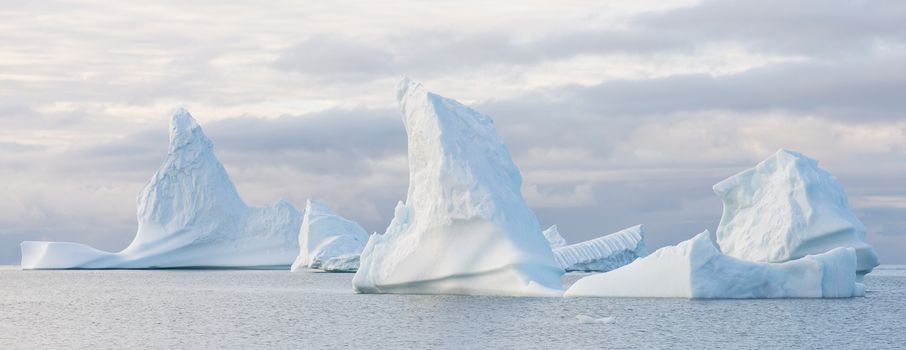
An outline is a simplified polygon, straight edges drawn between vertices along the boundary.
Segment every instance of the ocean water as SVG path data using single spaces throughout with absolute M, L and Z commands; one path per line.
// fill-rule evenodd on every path
M 772 348 L 894 349 L 906 347 L 906 266 L 883 266 L 866 278 L 867 297 L 835 300 L 733 300 L 538 298 L 401 295 L 355 295 L 351 289 L 352 274 L 292 273 L 285 271 L 220 270 L 90 271 L 22 271 L 15 267 L 0 268 L 0 349 L 182 349 L 265 348 L 284 349 L 578 349 L 641 348 L 645 349 Z M 611 323 L 581 323 L 577 316 L 614 319 Z M 564 283 L 571 284 L 582 275 L 565 275 Z

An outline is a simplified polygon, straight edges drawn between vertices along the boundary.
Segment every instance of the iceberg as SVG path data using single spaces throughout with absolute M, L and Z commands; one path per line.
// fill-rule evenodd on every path
M 120 269 L 205 267 L 228 268 L 287 268 L 298 254 L 296 239 L 303 216 L 291 203 L 282 200 L 274 205 L 257 208 L 248 207 L 241 199 L 224 168 L 213 153 L 213 145 L 187 110 L 179 109 L 173 114 L 170 125 L 170 137 L 168 153 L 164 162 L 138 196 L 137 205 L 138 231 L 129 246 L 117 253 L 105 252 L 79 243 L 26 241 L 21 243 L 22 269 Z
M 491 118 L 455 101 L 426 91 L 421 84 L 403 78 L 398 87 L 398 99 L 408 138 L 409 182 L 407 199 L 396 206 L 393 219 L 384 234 L 371 236 L 361 256 L 360 266 L 353 280 L 353 288 L 359 293 L 506 295 L 556 296 L 562 294 L 561 276 L 564 272 L 555 261 L 551 248 L 543 236 L 537 219 L 526 203 L 520 190 L 522 178 L 507 149 L 494 128 Z
M 359 252 L 354 254 L 349 254 L 332 257 L 326 260 L 321 261 L 319 269 L 325 272 L 346 273 L 352 273 L 357 271 L 360 261 L 360 256 Z
M 331 272 L 354 272 L 357 268 L 360 254 L 368 240 L 369 235 L 359 224 L 344 218 L 331 211 L 328 206 L 316 199 L 309 199 L 307 202 L 298 239 L 300 251 L 290 270 L 295 271 L 303 268 L 318 269 Z
M 621 268 L 608 272 L 584 277 L 571 286 L 564 294 L 568 297 L 658 297 L 703 299 L 720 298 L 844 298 L 864 295 L 864 285 L 856 281 L 856 253 L 852 247 L 839 247 L 822 254 L 810 255 L 784 263 L 763 263 L 746 261 L 722 254 L 714 245 L 709 236 L 710 232 L 706 231 L 675 246 L 664 247 L 647 256 Z
M 716 184 L 713 189 L 723 202 L 724 212 L 715 236 L 722 253 L 741 259 L 758 262 L 785 262 L 813 254 L 823 253 L 838 247 L 853 247 L 856 253 L 859 279 L 879 264 L 877 252 L 866 242 L 866 228 L 850 208 L 847 197 L 842 187 L 829 172 L 819 167 L 816 160 L 793 151 L 782 149 L 752 169 L 740 173 Z
M 595 271 L 604 272 L 616 269 L 632 262 L 638 258 L 646 256 L 648 252 L 644 240 L 645 232 L 643 226 L 639 225 L 612 234 L 575 244 L 554 248 L 555 259 L 565 271 Z
M 545 238 L 548 242 L 552 249 L 557 248 L 563 247 L 568 245 L 566 240 L 562 236 L 560 233 L 557 225 L 552 225 L 547 229 L 542 232 Z

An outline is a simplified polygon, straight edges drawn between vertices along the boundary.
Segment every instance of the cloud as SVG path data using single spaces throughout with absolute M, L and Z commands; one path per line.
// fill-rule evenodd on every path
M 514 33 L 496 31 L 462 32 L 429 30 L 388 33 L 381 37 L 356 37 L 333 34 L 319 34 L 306 38 L 283 50 L 272 64 L 277 69 L 333 80 L 365 80 L 379 76 L 413 75 L 428 78 L 443 74 L 497 66 L 524 66 L 588 55 L 661 55 L 673 53 L 698 56 L 710 47 L 740 46 L 751 52 L 772 53 L 795 57 L 806 57 L 821 61 L 834 61 L 846 56 L 858 56 L 890 46 L 902 48 L 906 33 L 901 23 L 906 14 L 906 7 L 897 1 L 808 0 L 792 3 L 776 0 L 768 1 L 706 1 L 690 6 L 646 12 L 625 20 L 622 26 L 596 27 L 551 32 L 526 38 Z
M 666 34 L 689 43 L 716 42 L 737 42 L 759 51 L 773 51 L 785 53 L 835 58 L 848 54 L 860 55 L 871 50 L 880 43 L 893 42 L 902 43 L 906 36 L 906 30 L 902 25 L 902 20 L 906 15 L 906 6 L 898 0 L 867 1 L 849 0 L 809 0 L 792 2 L 777 0 L 762 1 L 746 0 L 716 1 L 708 0 L 692 6 L 644 14 L 635 18 L 633 25 L 648 31 Z
M 752 69 L 738 74 L 715 76 L 703 74 L 670 76 L 665 78 L 609 81 L 591 86 L 572 85 L 531 92 L 522 97 L 525 103 L 513 107 L 520 108 L 524 115 L 546 114 L 551 117 L 565 115 L 583 115 L 600 118 L 666 114 L 687 111 L 727 110 L 744 112 L 755 111 L 793 111 L 808 115 L 819 115 L 851 120 L 878 119 L 898 120 L 906 117 L 906 99 L 901 98 L 900 91 L 906 90 L 906 72 L 898 68 L 906 57 L 905 52 L 900 54 L 862 58 L 843 62 L 825 63 L 819 62 L 787 63 Z M 491 109 L 497 109 L 492 101 L 487 103 Z

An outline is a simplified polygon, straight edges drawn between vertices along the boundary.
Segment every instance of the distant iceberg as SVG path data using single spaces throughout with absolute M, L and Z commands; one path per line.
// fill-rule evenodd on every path
M 745 261 L 722 254 L 713 244 L 707 230 L 691 239 L 674 246 L 664 247 L 647 256 L 614 271 L 584 277 L 571 286 L 564 294 L 569 297 L 638 297 L 711 298 L 843 298 L 864 295 L 864 286 L 856 281 L 856 254 L 854 248 L 836 248 L 828 252 L 809 256 L 783 263 L 761 263 Z
M 717 243 L 725 254 L 744 260 L 760 262 L 784 262 L 800 258 L 810 254 L 824 253 L 838 247 L 854 247 L 857 258 L 859 279 L 880 263 L 876 252 L 866 241 L 866 228 L 850 208 L 847 197 L 842 187 L 830 173 L 819 167 L 816 160 L 789 150 L 780 150 L 754 168 L 740 173 L 715 185 L 714 190 L 724 203 L 724 212 L 716 234 Z
M 583 271 L 587 272 L 594 271 L 604 272 L 616 269 L 632 262 L 638 258 L 646 256 L 648 252 L 644 241 L 645 231 L 643 226 L 639 225 L 612 234 L 575 244 L 557 247 L 553 251 L 558 264 L 567 271 Z
M 276 205 L 259 208 L 250 208 L 242 201 L 225 170 L 213 153 L 213 145 L 187 110 L 181 109 L 173 114 L 170 126 L 170 140 L 168 154 L 163 164 L 138 196 L 138 230 L 131 244 L 119 253 L 106 252 L 78 243 L 28 241 L 21 243 L 23 269 L 80 269 L 217 267 L 234 268 L 288 268 L 298 254 L 296 239 L 303 216 L 290 202 L 280 201 Z
M 325 204 L 316 199 L 308 199 L 298 239 L 300 248 L 300 252 L 292 266 L 292 272 L 303 268 L 320 269 L 330 272 L 353 272 L 357 270 L 360 254 L 368 240 L 369 235 L 361 226 L 332 212 Z
M 354 289 L 360 293 L 470 294 L 485 295 L 559 295 L 563 292 L 560 278 L 563 273 L 542 233 L 536 217 L 524 200 L 520 189 L 522 178 L 508 151 L 495 130 L 491 118 L 457 102 L 426 91 L 421 84 L 405 79 L 399 83 L 398 98 L 408 136 L 409 184 L 407 199 L 396 206 L 393 219 L 384 235 L 372 235 L 361 256 L 361 265 L 353 280 Z

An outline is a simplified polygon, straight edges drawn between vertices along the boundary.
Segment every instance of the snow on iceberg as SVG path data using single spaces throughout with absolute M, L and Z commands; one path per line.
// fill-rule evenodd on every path
M 562 236 L 559 231 L 557 225 L 552 225 L 547 229 L 542 232 L 545 238 L 548 242 L 552 249 L 555 248 L 559 248 L 568 245 L 566 240 Z
M 580 243 L 559 247 L 554 249 L 555 258 L 559 265 L 567 271 L 597 271 L 604 272 L 616 269 L 632 262 L 638 258 L 646 256 L 648 252 L 644 240 L 645 231 L 643 226 L 639 225 L 618 232 Z
M 724 212 L 716 234 L 718 244 L 723 253 L 740 259 L 759 262 L 783 262 L 800 258 L 810 254 L 822 253 L 838 247 L 851 247 L 855 249 L 858 261 L 857 270 L 860 278 L 879 264 L 877 253 L 866 241 L 866 228 L 850 208 L 847 197 L 842 187 L 829 172 L 819 167 L 817 161 L 796 152 L 782 149 L 752 169 L 742 172 L 715 185 L 713 189 L 723 202 Z
M 307 202 L 298 239 L 300 250 L 299 254 L 292 266 L 291 270 L 296 271 L 303 268 L 320 269 L 333 272 L 352 272 L 356 270 L 359 259 L 359 255 L 368 240 L 368 233 L 358 224 L 342 217 L 331 211 L 328 206 L 316 199 L 309 199 Z
M 674 246 L 664 247 L 647 256 L 614 271 L 584 277 L 571 286 L 564 294 L 569 297 L 665 297 L 688 298 L 842 298 L 864 295 L 864 286 L 856 281 L 856 255 L 853 248 L 836 248 L 828 252 L 816 255 L 809 255 L 799 259 L 783 263 L 762 263 L 745 261 L 722 254 L 713 244 L 707 230 L 691 239 Z
M 398 98 L 408 137 L 409 176 L 410 180 L 406 202 L 397 204 L 394 216 L 385 234 L 371 236 L 361 256 L 361 265 L 353 280 L 354 289 L 360 293 L 465 294 L 490 295 L 559 295 L 562 291 L 560 277 L 563 273 L 542 233 L 537 219 L 526 203 L 520 190 L 521 176 L 508 151 L 495 130 L 491 118 L 457 102 L 426 91 L 421 84 L 405 79 L 399 83 Z
M 216 267 L 243 268 L 288 267 L 299 252 L 296 240 L 303 215 L 289 202 L 281 201 L 272 206 L 251 209 L 242 201 L 224 168 L 213 153 L 213 145 L 187 110 L 179 109 L 172 116 L 170 127 L 170 140 L 168 154 L 163 164 L 138 196 L 138 230 L 131 244 L 119 253 L 104 252 L 82 244 L 63 242 L 38 242 L 28 241 L 21 243 L 23 269 L 70 269 Z

